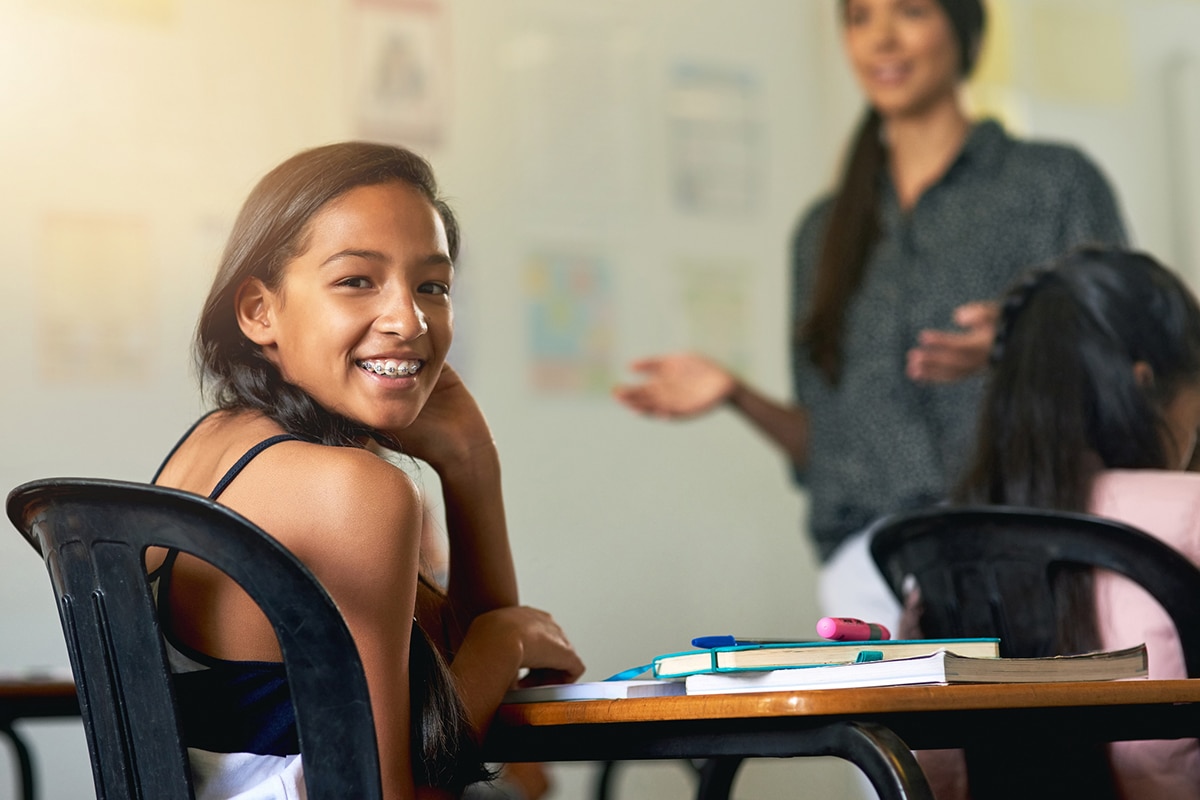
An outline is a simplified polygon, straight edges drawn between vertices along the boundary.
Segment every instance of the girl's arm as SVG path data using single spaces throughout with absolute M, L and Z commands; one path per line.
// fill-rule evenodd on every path
M 367 452 L 355 449 L 306 446 L 315 456 L 306 459 L 303 454 L 291 460 L 287 480 L 280 480 L 270 508 L 291 518 L 277 529 L 290 531 L 286 544 L 313 572 L 339 607 L 357 645 L 370 692 L 385 798 L 395 800 L 431 795 L 415 789 L 410 737 L 410 643 L 416 591 L 421 523 L 421 501 L 416 487 L 404 473 Z
M 490 429 L 477 404 L 453 368 L 445 365 L 440 380 L 420 415 L 408 428 L 393 432 L 407 454 L 425 461 L 437 472 L 442 487 L 449 552 L 448 602 L 460 629 L 466 630 L 477 615 L 499 608 L 518 604 L 517 583 L 509 543 L 503 503 L 499 457 Z
M 418 613 L 426 631 L 452 654 L 451 669 L 474 728 L 482 736 L 505 692 L 513 685 L 521 669 L 529 669 L 561 681 L 574 681 L 585 668 L 556 622 L 547 613 L 518 605 L 517 584 L 509 544 L 503 503 L 498 452 L 483 415 L 457 374 L 447 365 L 431 397 L 415 422 L 395 435 L 408 454 L 428 462 L 437 472 L 442 486 L 449 553 L 449 581 L 441 615 L 434 611 L 439 605 L 436 590 L 424 585 L 418 591 Z

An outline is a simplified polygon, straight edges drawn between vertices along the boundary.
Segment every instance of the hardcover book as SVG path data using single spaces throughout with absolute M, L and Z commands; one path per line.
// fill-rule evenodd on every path
M 1125 650 L 1096 652 L 1079 655 L 1031 658 L 968 657 L 944 650 L 918 657 L 759 671 L 693 674 L 687 677 L 685 682 L 687 694 L 717 694 L 925 684 L 1061 682 L 1084 681 L 1102 681 L 1146 677 L 1147 659 L 1145 645 L 1139 645 Z

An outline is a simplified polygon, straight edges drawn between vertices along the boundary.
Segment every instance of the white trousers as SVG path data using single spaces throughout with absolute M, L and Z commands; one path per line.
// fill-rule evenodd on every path
M 818 572 L 818 599 L 822 613 L 828 616 L 851 617 L 883 625 L 895 636 L 899 625 L 901 607 L 871 558 L 867 533 L 862 531 L 846 539 L 834 552 Z

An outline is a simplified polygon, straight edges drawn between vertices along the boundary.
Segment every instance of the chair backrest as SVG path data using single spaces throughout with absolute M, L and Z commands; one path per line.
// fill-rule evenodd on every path
M 1124 575 L 1148 591 L 1171 617 L 1180 635 L 1188 677 L 1200 677 L 1200 570 L 1174 548 L 1138 529 L 1120 522 L 1084 514 L 998 506 L 940 507 L 892 515 L 872 525 L 870 546 L 873 558 L 896 596 L 902 600 L 906 577 L 912 575 L 921 588 L 924 611 L 922 619 L 923 633 L 929 636 L 999 636 L 1004 656 L 1050 655 L 1057 652 L 1057 616 L 1053 587 L 1054 578 L 1064 566 L 1101 567 Z M 1023 613 L 1019 618 L 1010 612 L 1011 598 L 1020 598 Z
M 355 644 L 335 604 L 308 569 L 274 539 L 240 515 L 206 498 L 164 487 L 98 479 L 48 479 L 20 485 L 9 494 L 7 508 L 10 519 L 44 559 L 58 599 L 58 608 L 79 695 L 98 797 L 107 800 L 122 798 L 185 799 L 193 795 L 167 661 L 143 559 L 149 546 L 174 548 L 208 561 L 240 584 L 272 622 L 281 648 L 295 713 L 309 799 L 381 798 L 379 760 L 366 681 Z

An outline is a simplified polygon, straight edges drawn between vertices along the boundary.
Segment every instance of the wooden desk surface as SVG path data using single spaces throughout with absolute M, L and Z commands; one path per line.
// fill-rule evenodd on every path
M 852 716 L 867 714 L 1030 708 L 1200 703 L 1200 679 L 1160 681 L 1142 680 L 1107 682 L 931 685 L 663 697 L 515 704 L 500 707 L 496 721 L 503 726 L 554 726 L 604 723 L 807 716 Z
M 501 706 L 484 747 L 497 760 L 587 760 L 734 755 L 787 755 L 787 739 L 838 721 L 883 724 L 914 749 L 991 745 L 1001 741 L 1074 738 L 1095 741 L 1191 737 L 1200 735 L 1200 680 L 912 686 L 521 704 Z

